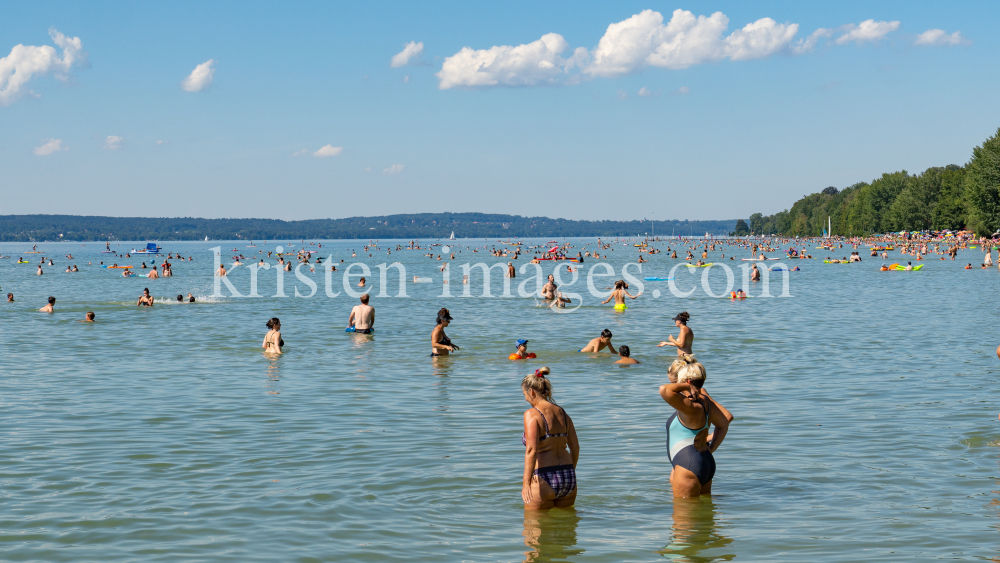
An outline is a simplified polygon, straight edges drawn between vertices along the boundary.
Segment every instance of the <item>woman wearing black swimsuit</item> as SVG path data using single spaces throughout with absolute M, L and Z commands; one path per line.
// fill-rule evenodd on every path
M 713 454 L 721 444 L 727 433 L 731 416 L 725 408 L 714 408 L 717 404 L 702 390 L 707 374 L 703 366 L 691 355 L 685 355 L 674 363 L 684 364 L 676 370 L 677 381 L 660 387 L 660 396 L 677 411 L 666 422 L 668 457 L 673 467 L 670 478 L 674 496 L 685 498 L 711 494 L 712 481 L 717 468 Z M 715 431 L 709 435 L 709 428 L 715 425 Z
M 266 325 L 269 330 L 265 337 L 262 347 L 265 354 L 281 354 L 284 343 L 280 332 L 281 324 L 279 319 L 275 317 L 269 320 Z
M 432 348 L 431 357 L 443 356 L 447 356 L 450 352 L 460 350 L 458 346 L 453 344 L 445 333 L 444 328 L 448 326 L 452 318 L 447 308 L 443 308 L 439 310 L 437 318 L 437 324 L 432 332 Z
M 531 406 L 523 415 L 524 432 L 521 441 L 526 446 L 522 490 L 522 498 L 526 509 L 536 510 L 556 507 L 565 508 L 574 505 L 577 492 L 576 474 L 575 470 L 579 456 L 579 443 L 573 422 L 563 409 L 555 404 L 552 398 L 552 384 L 546 377 L 550 372 L 549 367 L 543 367 L 524 378 L 521 385 L 525 399 Z

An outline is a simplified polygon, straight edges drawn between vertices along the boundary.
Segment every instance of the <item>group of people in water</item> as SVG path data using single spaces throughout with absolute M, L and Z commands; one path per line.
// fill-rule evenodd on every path
M 679 330 L 677 337 L 671 335 L 657 345 L 676 347 L 677 357 L 667 372 L 669 382 L 659 388 L 660 397 L 675 410 L 666 423 L 668 457 L 673 467 L 670 480 L 675 497 L 694 497 L 710 494 L 716 467 L 713 454 L 723 442 L 733 416 L 727 409 L 712 398 L 704 387 L 707 371 L 692 354 L 694 334 L 688 324 L 691 315 L 683 311 L 672 319 Z M 522 378 L 521 389 L 525 400 L 531 406 L 523 414 L 522 444 L 526 447 L 521 496 L 526 509 L 533 510 L 573 506 L 578 493 L 576 469 L 580 453 L 580 442 L 571 417 L 554 399 L 550 367 L 542 367 Z M 431 357 L 447 356 L 461 349 L 445 332 L 454 319 L 446 307 L 437 312 L 435 325 L 431 333 Z M 639 364 L 631 356 L 628 346 L 614 346 L 612 331 L 605 329 L 579 351 L 583 353 L 599 353 L 605 350 L 620 355 L 615 364 Z M 375 315 L 367 294 L 362 294 L 359 304 L 352 309 L 348 319 L 348 332 L 372 333 Z M 262 347 L 264 354 L 281 354 L 284 346 L 279 318 L 268 319 Z M 529 340 L 518 339 L 508 360 L 537 359 L 537 354 L 528 351 Z
M 681 331 L 677 338 L 671 336 L 659 346 L 676 346 L 678 355 L 667 371 L 669 382 L 659 387 L 659 395 L 674 411 L 666 422 L 666 437 L 668 458 L 672 466 L 670 481 L 674 496 L 688 498 L 711 494 L 716 467 L 714 453 L 721 445 L 734 418 L 731 412 L 712 398 L 705 387 L 707 371 L 690 352 L 694 334 L 687 325 L 688 315 L 685 311 L 673 319 Z M 570 415 L 554 399 L 550 368 L 542 367 L 527 375 L 521 380 L 521 390 L 529 407 L 523 414 L 522 444 L 525 448 L 521 495 L 526 510 L 572 507 L 578 494 L 577 467 L 580 455 L 580 440 Z M 614 351 L 611 332 L 605 329 L 600 336 L 592 340 L 580 352 Z M 518 356 L 525 356 L 527 341 L 518 340 Z M 628 358 L 628 348 L 623 346 L 618 349 L 623 359 Z

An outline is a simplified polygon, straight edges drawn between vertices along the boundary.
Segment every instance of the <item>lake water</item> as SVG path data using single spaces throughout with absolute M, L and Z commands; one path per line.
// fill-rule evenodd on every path
M 434 277 L 435 283 L 407 285 L 408 298 L 375 298 L 377 334 L 363 337 L 342 331 L 355 300 L 343 294 L 327 299 L 318 270 L 319 293 L 311 298 L 212 298 L 212 246 L 257 252 L 244 242 L 162 243 L 164 250 L 194 256 L 194 262 L 173 260 L 174 278 L 130 278 L 87 264 L 114 261 L 138 266 L 142 259 L 109 259 L 101 244 L 39 244 L 56 262 L 37 277 L 35 265 L 14 263 L 31 244 L 0 243 L 0 291 L 15 293 L 16 303 L 4 303 L 0 399 L 0 559 L 12 561 L 338 561 L 575 561 L 891 561 L 994 560 L 1000 550 L 999 431 L 995 392 L 999 271 L 961 269 L 982 259 L 981 250 L 963 251 L 957 261 L 928 260 L 922 272 L 878 272 L 879 259 L 843 266 L 802 259 L 790 277 L 790 297 L 731 302 L 697 292 L 683 299 L 672 296 L 663 282 L 645 282 L 645 293 L 620 314 L 587 294 L 579 310 L 560 315 L 529 298 L 441 298 L 439 262 L 383 241 L 369 259 L 378 293 L 377 263 L 400 260 L 410 276 Z M 655 345 L 677 330 L 669 319 L 681 310 L 690 311 L 696 354 L 710 373 L 705 387 L 737 417 L 718 453 L 712 500 L 673 501 L 663 425 L 672 411 L 657 394 L 674 350 Z M 549 365 L 556 399 L 574 419 L 581 443 L 577 508 L 526 515 L 521 504 L 523 374 Z M 643 364 L 617 367 L 608 356 L 575 352 L 606 327 Z M 463 349 L 449 358 L 428 358 L 430 331 L 442 305 L 455 317 L 447 333 Z M 280 316 L 286 354 L 274 359 L 260 354 L 266 319 Z M 460 240 L 456 262 L 507 263 L 472 247 L 500 244 Z M 324 242 L 321 252 L 348 263 L 361 241 Z M 527 338 L 540 359 L 516 363 L 505 360 L 517 338 Z M 665 276 L 676 261 L 663 252 L 644 265 L 641 276 Z M 618 243 L 606 260 L 617 269 L 637 256 L 635 248 Z M 260 271 L 260 294 L 274 295 L 276 272 Z M 151 310 L 133 306 L 145 286 L 159 299 Z M 249 288 L 247 268 L 237 268 L 230 279 L 242 293 Z M 687 290 L 700 278 L 680 270 L 676 284 Z M 36 312 L 50 294 L 58 298 L 54 315 Z M 199 297 L 195 305 L 165 302 L 189 291 Z M 285 292 L 310 289 L 286 272 Z M 453 265 L 451 291 L 460 295 L 461 271 Z M 721 292 L 725 272 L 713 267 L 710 276 Z M 97 324 L 79 323 L 86 311 L 96 312 Z M 584 277 L 566 291 L 586 292 Z M 63 273 L 67 262 L 80 265 L 80 273 Z M 493 294 L 502 280 L 494 270 Z

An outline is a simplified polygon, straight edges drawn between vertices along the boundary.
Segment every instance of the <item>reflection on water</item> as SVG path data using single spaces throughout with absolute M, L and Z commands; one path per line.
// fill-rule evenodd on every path
M 266 354 L 265 357 L 268 361 L 267 367 L 265 369 L 265 374 L 268 379 L 265 383 L 265 388 L 268 389 L 267 394 L 272 395 L 280 394 L 276 384 L 280 381 L 280 364 L 281 356 Z
M 370 333 L 368 334 L 355 332 L 350 334 L 351 348 L 354 350 L 370 350 L 370 343 L 374 341 L 374 335 Z
M 722 552 L 733 540 L 719 533 L 716 522 L 716 508 L 711 497 L 704 496 L 694 499 L 674 499 L 672 537 L 670 542 L 659 553 L 673 561 L 697 563 L 715 561 L 729 561 L 735 559 L 735 554 Z
M 438 393 L 440 404 L 433 410 L 447 411 L 449 400 L 448 379 L 454 370 L 454 367 L 451 362 L 449 356 L 438 356 L 436 357 L 431 357 L 432 372 L 436 379 L 433 384 Z
M 525 545 L 530 549 L 524 553 L 524 562 L 545 562 L 568 561 L 570 557 L 581 555 L 585 550 L 581 548 L 576 548 L 577 540 L 577 528 L 580 518 L 574 508 L 568 509 L 554 509 L 546 511 L 525 511 L 523 536 Z

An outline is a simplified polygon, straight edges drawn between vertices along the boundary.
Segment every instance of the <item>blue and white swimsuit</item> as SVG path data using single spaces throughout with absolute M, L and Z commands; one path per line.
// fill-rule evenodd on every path
M 711 481 L 716 470 L 716 464 L 711 450 L 699 451 L 695 449 L 694 444 L 697 435 L 710 427 L 709 410 L 708 405 L 704 405 L 706 420 L 704 426 L 697 429 L 691 429 L 683 425 L 676 412 L 669 418 L 666 424 L 667 436 L 666 444 L 669 458 L 673 466 L 679 466 L 689 470 L 696 475 L 702 485 Z

